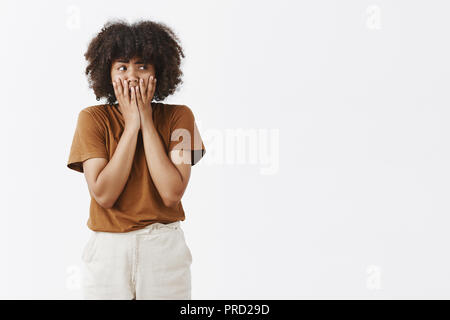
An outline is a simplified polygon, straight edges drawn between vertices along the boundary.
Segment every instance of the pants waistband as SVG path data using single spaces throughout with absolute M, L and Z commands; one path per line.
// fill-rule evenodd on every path
M 98 233 L 105 233 L 119 236 L 124 235 L 131 235 L 146 234 L 150 234 L 154 230 L 168 228 L 173 229 L 175 230 L 180 228 L 180 221 L 176 221 L 171 223 L 166 224 L 158 222 L 148 225 L 143 228 L 136 230 L 127 232 L 119 233 L 104 232 L 96 231 Z

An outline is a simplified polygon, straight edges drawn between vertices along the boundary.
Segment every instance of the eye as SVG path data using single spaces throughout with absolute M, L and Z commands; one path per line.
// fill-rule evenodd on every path
M 125 68 L 125 66 L 121 66 L 117 69 L 120 70 L 122 69 L 120 68 Z M 147 69 L 146 66 L 142 66 L 139 68 Z

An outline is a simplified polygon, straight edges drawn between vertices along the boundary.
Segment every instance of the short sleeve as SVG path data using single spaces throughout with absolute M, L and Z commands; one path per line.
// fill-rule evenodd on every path
M 79 113 L 75 132 L 73 138 L 68 161 L 67 166 L 69 168 L 77 171 L 83 173 L 83 169 L 82 162 L 90 158 L 104 158 L 109 159 L 106 147 L 105 130 L 100 123 L 98 123 L 91 113 L 85 109 L 82 109 Z
M 204 144 L 197 126 L 195 120 L 194 114 L 190 108 L 184 105 L 176 106 L 171 118 L 170 129 L 170 139 L 168 151 L 170 153 L 175 150 L 183 150 L 183 155 L 186 150 L 189 154 L 191 166 L 196 164 L 203 157 L 206 152 Z

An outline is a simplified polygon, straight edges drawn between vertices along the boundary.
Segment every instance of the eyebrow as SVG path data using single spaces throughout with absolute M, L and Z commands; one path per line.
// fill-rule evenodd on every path
M 124 59 L 120 59 L 115 62 L 120 63 L 127 63 L 130 61 L 125 59 Z M 139 60 L 134 64 L 143 64 L 145 63 L 141 60 Z

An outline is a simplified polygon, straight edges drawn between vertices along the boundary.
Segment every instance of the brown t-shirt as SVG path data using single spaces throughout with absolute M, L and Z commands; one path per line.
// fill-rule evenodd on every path
M 91 196 L 90 213 L 87 225 L 92 231 L 115 232 L 126 232 L 139 229 L 156 222 L 167 223 L 186 220 L 181 200 L 175 208 L 166 207 L 163 202 L 151 178 L 146 161 L 141 131 L 140 130 L 137 139 L 136 149 L 130 174 L 122 192 L 112 208 L 106 209 L 100 206 Z M 100 157 L 109 160 L 113 155 L 124 128 L 124 119 L 117 105 L 102 104 L 84 108 L 79 112 L 76 129 L 71 146 L 67 167 L 83 173 L 82 162 L 88 159 Z M 152 102 L 154 123 L 169 157 L 170 150 L 179 149 L 184 136 L 180 137 L 181 130 L 173 131 L 177 129 L 187 129 L 191 138 L 191 165 L 195 165 L 203 156 L 206 151 L 195 121 L 194 115 L 190 108 L 185 105 L 177 105 Z

